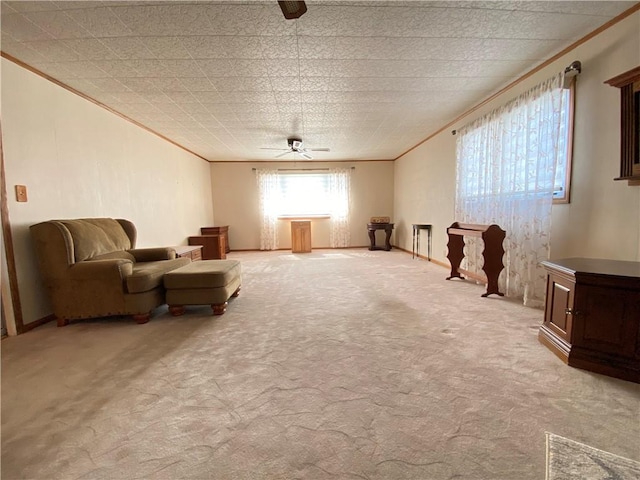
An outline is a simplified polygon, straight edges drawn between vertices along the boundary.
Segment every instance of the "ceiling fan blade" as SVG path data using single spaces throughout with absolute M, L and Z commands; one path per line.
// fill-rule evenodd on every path
M 279 158 L 284 156 L 288 154 L 293 152 L 294 151 L 290 149 L 288 150 L 283 152 L 275 156 L 274 158 Z
M 261 147 L 261 149 L 268 150 L 282 150 L 282 153 L 278 154 L 273 158 L 279 158 L 284 156 L 290 153 L 298 153 L 302 157 L 309 160 L 313 160 L 313 156 L 308 152 L 313 151 L 330 151 L 329 148 L 306 148 L 303 143 L 301 138 L 297 137 L 291 137 L 287 138 L 288 149 L 283 149 L 271 147 Z

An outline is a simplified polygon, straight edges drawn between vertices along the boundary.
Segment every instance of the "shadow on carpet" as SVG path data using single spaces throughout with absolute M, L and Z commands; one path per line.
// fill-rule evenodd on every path
M 640 463 L 633 460 L 615 455 L 560 436 L 550 433 L 546 433 L 546 448 L 547 465 L 546 480 L 635 480 L 640 479 Z

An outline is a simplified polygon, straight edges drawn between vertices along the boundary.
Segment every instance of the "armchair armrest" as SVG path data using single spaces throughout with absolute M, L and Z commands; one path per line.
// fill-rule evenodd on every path
M 132 249 L 127 251 L 134 256 L 136 262 L 144 262 L 166 260 L 176 259 L 176 253 L 174 249 L 170 247 L 156 247 L 152 248 Z
M 68 269 L 68 273 L 71 280 L 92 281 L 97 280 L 122 283 L 123 279 L 132 274 L 133 270 L 133 261 L 125 259 L 109 259 L 107 260 L 100 260 L 86 261 L 75 263 Z

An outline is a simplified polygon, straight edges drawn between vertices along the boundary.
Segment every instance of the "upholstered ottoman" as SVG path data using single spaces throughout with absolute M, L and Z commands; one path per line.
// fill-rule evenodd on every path
M 201 261 L 195 261 L 185 266 L 164 274 L 164 284 L 166 291 L 166 301 L 172 315 L 178 316 L 184 313 L 184 305 L 211 305 L 214 315 L 221 315 L 226 312 L 228 298 L 238 296 L 241 284 L 241 266 L 238 260 L 205 260 Z

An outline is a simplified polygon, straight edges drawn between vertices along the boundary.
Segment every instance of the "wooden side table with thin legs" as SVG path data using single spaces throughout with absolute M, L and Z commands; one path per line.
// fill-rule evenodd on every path
M 412 243 L 412 258 L 419 257 L 420 237 L 420 230 L 427 230 L 428 234 L 428 245 L 427 258 L 430 262 L 431 253 L 432 233 L 432 224 L 413 224 Z

